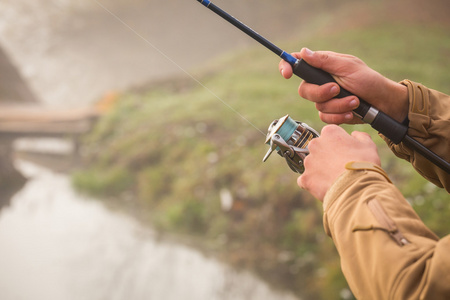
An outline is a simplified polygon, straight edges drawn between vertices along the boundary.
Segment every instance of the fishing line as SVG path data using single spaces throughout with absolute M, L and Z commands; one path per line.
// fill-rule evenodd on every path
M 360 102 L 359 106 L 353 110 L 354 115 L 356 116 L 389 139 L 395 144 L 402 142 L 410 148 L 414 150 L 445 171 L 450 174 L 450 163 L 448 162 L 413 138 L 408 135 L 408 126 L 397 121 L 385 113 L 372 106 L 359 97 Z M 302 59 L 298 59 L 278 47 L 249 27 L 213 3 L 209 0 L 196 0 L 200 3 L 234 26 L 242 31 L 265 47 L 273 52 L 291 65 L 293 69 L 293 73 L 307 82 L 322 85 L 329 82 L 336 82 L 332 75 L 320 69 L 311 66 Z M 340 92 L 336 97 L 341 98 L 354 95 L 341 87 Z
M 229 104 L 220 97 L 185 69 L 179 65 L 179 64 L 166 54 L 138 32 L 110 10 L 97 0 L 94 0 L 97 4 L 112 16 L 118 21 L 132 32 L 155 50 L 183 72 L 194 81 L 206 90 L 223 104 L 245 121 L 265 136 L 266 134 L 262 131 L 255 125 L 251 121 L 246 118 Z

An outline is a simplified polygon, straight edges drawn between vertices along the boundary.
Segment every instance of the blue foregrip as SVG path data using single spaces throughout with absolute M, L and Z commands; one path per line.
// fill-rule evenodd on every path
M 280 56 L 281 58 L 287 62 L 294 68 L 298 61 L 299 60 L 290 54 L 284 51 L 283 51 Z
M 211 1 L 207 0 L 196 0 L 205 6 L 208 7 L 210 5 Z

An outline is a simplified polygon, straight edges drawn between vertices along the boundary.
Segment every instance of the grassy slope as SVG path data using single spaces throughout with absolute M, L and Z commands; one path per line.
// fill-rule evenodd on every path
M 260 161 L 266 150 L 263 133 L 271 121 L 288 113 L 293 117 L 319 129 L 323 126 L 311 104 L 306 101 L 299 101 L 296 91 L 299 82 L 296 78 L 285 82 L 279 75 L 276 68 L 277 60 L 264 49 L 258 48 L 223 58 L 208 67 L 198 79 L 223 100 L 219 100 L 203 87 L 183 79 L 171 84 L 154 87 L 143 93 L 125 94 L 114 112 L 103 118 L 85 145 L 89 167 L 74 176 L 75 185 L 80 189 L 122 203 L 130 200 L 139 207 L 140 216 L 161 229 L 201 237 L 208 249 L 235 265 L 255 270 L 275 285 L 288 288 L 309 298 L 334 299 L 346 285 L 339 268 L 339 263 L 334 247 L 322 231 L 320 206 L 308 195 L 297 189 L 294 175 L 277 155 L 264 164 Z M 439 28 L 388 23 L 383 25 L 371 24 L 362 29 L 353 29 L 342 32 L 324 31 L 310 38 L 280 45 L 287 49 L 297 49 L 299 44 L 315 49 L 328 49 L 357 55 L 381 73 L 395 80 L 408 78 L 448 93 L 450 38 L 446 32 Z M 426 223 L 440 235 L 444 235 L 450 224 L 448 194 L 434 188 L 418 176 L 404 163 L 393 157 L 373 131 L 365 126 L 355 128 L 371 132 L 379 145 L 384 165 L 397 185 L 413 204 Z M 230 191 L 236 205 L 232 211 L 226 213 L 220 210 L 220 191 Z

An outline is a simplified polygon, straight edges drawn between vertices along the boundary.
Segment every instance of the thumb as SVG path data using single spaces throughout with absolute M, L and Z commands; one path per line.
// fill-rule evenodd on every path
M 321 69 L 331 74 L 338 75 L 340 69 L 342 71 L 342 66 L 347 58 L 347 55 L 340 54 L 330 51 L 313 51 L 307 48 L 303 48 L 300 53 L 302 58 L 309 64 L 314 67 Z
M 357 131 L 353 131 L 350 135 L 360 141 L 365 142 L 370 140 L 371 142 L 372 140 L 372 139 L 370 135 L 368 133 L 364 132 Z

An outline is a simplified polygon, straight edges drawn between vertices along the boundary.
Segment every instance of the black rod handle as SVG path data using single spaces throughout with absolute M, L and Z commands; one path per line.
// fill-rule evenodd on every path
M 362 99 L 360 99 L 360 104 L 353 112 L 365 122 L 370 124 L 375 129 L 387 137 L 396 144 L 398 144 L 403 140 L 407 133 L 408 127 L 398 122 L 382 112 L 374 108 L 368 103 Z M 320 69 L 314 67 L 305 62 L 303 59 L 299 59 L 293 66 L 293 73 L 307 82 L 320 85 L 331 82 L 336 82 L 336 80 L 328 73 Z M 341 98 L 353 95 L 353 94 L 341 87 L 340 92 L 336 97 Z
M 361 98 L 359 107 L 354 110 L 354 113 L 373 128 L 384 135 L 396 144 L 403 141 L 409 146 L 419 151 L 423 155 L 431 161 L 449 173 L 450 168 L 450 164 L 441 158 L 407 135 L 408 127 L 396 121 L 389 116 L 373 107 Z M 209 0 L 196 0 L 235 26 L 286 61 L 293 66 L 294 74 L 308 82 L 320 85 L 330 82 L 336 82 L 330 74 L 322 70 L 313 67 L 308 64 L 302 59 L 298 60 L 294 57 L 276 46 L 249 27 L 224 11 L 215 5 Z M 352 95 L 351 93 L 341 87 L 339 95 L 336 97 L 340 98 Z

